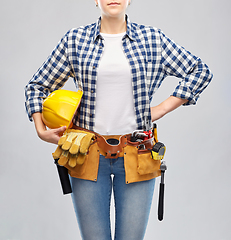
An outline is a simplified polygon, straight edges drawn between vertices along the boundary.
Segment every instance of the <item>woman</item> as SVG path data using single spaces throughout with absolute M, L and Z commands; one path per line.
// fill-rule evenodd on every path
M 101 11 L 101 16 L 96 23 L 68 31 L 61 40 L 47 60 L 32 78 L 26 88 L 26 107 L 30 120 L 34 120 L 38 136 L 44 141 L 57 144 L 61 134 L 65 131 L 65 127 L 54 129 L 47 129 L 41 118 L 42 100 L 51 92 L 62 87 L 69 77 L 73 77 L 77 86 L 83 90 L 83 96 L 78 117 L 73 121 L 76 125 L 103 135 L 121 135 L 130 133 L 137 129 L 144 129 L 146 119 L 153 122 L 182 105 L 188 105 L 195 104 L 200 94 L 207 86 L 212 79 L 212 75 L 208 67 L 197 57 L 193 55 L 164 35 L 159 29 L 131 23 L 125 13 L 126 9 L 130 3 L 130 0 L 95 0 L 96 5 Z M 110 220 L 110 202 L 112 187 L 114 191 L 116 215 L 115 239 L 123 240 L 140 240 L 144 238 L 154 190 L 155 178 L 127 184 L 125 182 L 124 158 L 107 159 L 102 154 L 100 157 L 97 182 L 71 177 L 73 193 L 72 197 L 82 237 L 85 240 L 106 240 L 111 239 Z M 159 87 L 164 79 L 169 75 L 179 77 L 181 81 L 171 96 L 157 106 L 149 107 L 153 94 Z

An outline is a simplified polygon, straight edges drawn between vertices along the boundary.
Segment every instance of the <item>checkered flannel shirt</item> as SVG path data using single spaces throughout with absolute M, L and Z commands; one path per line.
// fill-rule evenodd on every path
M 135 112 L 137 125 L 137 129 L 142 129 L 146 118 L 151 120 L 150 105 L 153 95 L 167 76 L 175 76 L 180 78 L 180 82 L 171 95 L 188 100 L 185 105 L 195 104 L 200 94 L 207 86 L 212 78 L 212 74 L 207 66 L 198 58 L 168 38 L 161 30 L 148 26 L 140 25 L 130 22 L 126 15 L 127 25 L 127 30 L 122 40 L 122 46 L 131 68 L 134 103 Z M 36 112 L 42 112 L 42 100 L 47 97 L 50 92 L 62 88 L 69 77 L 72 77 L 77 87 L 83 90 L 83 95 L 78 113 L 74 121 L 78 125 L 87 129 L 94 130 L 95 107 L 97 80 L 97 71 L 104 48 L 104 40 L 100 33 L 101 17 L 97 22 L 89 25 L 73 29 L 67 32 L 42 66 L 38 70 L 25 88 L 26 98 L 26 109 L 30 120 L 32 120 L 31 115 Z M 123 111 L 123 105 L 120 110 Z

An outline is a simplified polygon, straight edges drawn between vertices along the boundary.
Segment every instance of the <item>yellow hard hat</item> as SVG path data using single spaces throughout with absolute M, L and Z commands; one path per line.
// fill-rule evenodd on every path
M 74 115 L 80 103 L 83 93 L 80 89 L 76 92 L 68 90 L 61 89 L 53 92 L 43 101 L 42 118 L 43 121 L 47 127 L 52 128 L 58 128 L 62 126 L 65 126 L 70 127 Z

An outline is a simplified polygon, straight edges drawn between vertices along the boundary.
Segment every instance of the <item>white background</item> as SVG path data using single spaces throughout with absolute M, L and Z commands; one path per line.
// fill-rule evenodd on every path
M 159 183 L 159 177 L 156 185 L 150 218 L 145 239 L 178 240 L 231 240 L 230 221 L 231 203 L 230 185 L 231 181 L 230 172 L 230 155 L 231 151 L 230 142 L 231 125 L 230 64 L 231 20 L 230 13 L 231 5 L 230 0 L 175 0 L 171 1 L 133 0 L 128 10 L 129 19 L 140 24 L 151 25 L 162 29 L 165 34 L 194 54 L 200 57 L 212 70 L 214 77 L 211 83 L 201 96 L 196 106 L 181 107 L 157 122 L 159 139 L 167 145 L 166 160 L 168 167 L 166 174 L 165 199 L 165 213 L 163 222 L 157 221 L 157 203 Z M 36 71 L 42 64 L 64 34 L 71 28 L 91 23 L 96 21 L 100 13 L 93 0 L 41 0 L 37 1 L 21 0 L 1 0 L 0 15 L 0 27 L 1 31 L 0 46 L 0 70 L 1 92 L 0 96 L 1 130 L 0 147 L 1 151 L 0 168 L 0 240 L 74 240 L 81 239 L 77 225 L 70 196 L 63 196 L 56 169 L 51 154 L 55 149 L 54 145 L 43 142 L 37 137 L 33 124 L 28 121 L 24 106 L 24 87 Z M 159 91 L 154 96 L 153 105 L 158 104 L 172 93 L 179 80 L 171 77 L 166 79 Z M 64 88 L 74 89 L 74 85 L 70 80 Z

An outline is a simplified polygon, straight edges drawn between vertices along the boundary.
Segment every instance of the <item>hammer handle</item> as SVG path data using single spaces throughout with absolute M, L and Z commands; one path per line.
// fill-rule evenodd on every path
M 163 220 L 164 206 L 164 183 L 160 183 L 159 193 L 159 197 L 158 210 L 158 220 L 161 221 Z
M 57 164 L 56 164 L 60 180 L 60 181 L 62 188 L 64 196 L 66 194 L 72 193 L 72 190 L 69 177 L 67 168 L 64 167 Z

